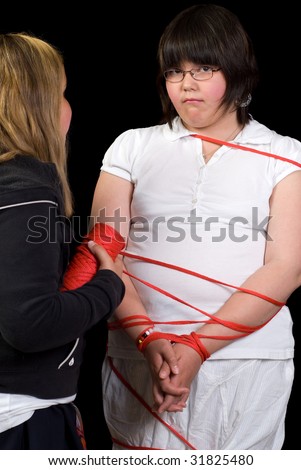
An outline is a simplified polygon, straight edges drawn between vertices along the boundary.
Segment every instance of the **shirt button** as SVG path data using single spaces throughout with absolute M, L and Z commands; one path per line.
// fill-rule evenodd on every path
M 73 366 L 75 361 L 74 362 L 74 358 L 72 358 L 69 362 L 68 366 L 69 364 L 69 366 Z
M 192 202 L 193 204 L 197 203 L 197 199 L 193 199 Z

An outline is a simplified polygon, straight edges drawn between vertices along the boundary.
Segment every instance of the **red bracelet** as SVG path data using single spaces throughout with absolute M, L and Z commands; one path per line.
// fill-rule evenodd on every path
M 150 331 L 148 335 L 147 333 L 139 344 L 137 340 L 137 346 L 139 350 L 139 351 L 143 353 L 146 347 L 151 341 L 159 339 L 164 339 L 168 340 L 171 344 L 174 344 L 179 336 L 174 334 L 167 333 L 163 333 L 158 331 Z M 137 338 L 139 339 L 141 336 Z

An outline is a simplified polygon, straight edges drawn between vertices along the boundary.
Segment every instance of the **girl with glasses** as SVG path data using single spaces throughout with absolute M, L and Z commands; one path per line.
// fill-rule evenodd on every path
M 293 138 L 280 135 L 255 119 L 250 113 L 251 98 L 258 82 L 258 68 L 251 41 L 236 15 L 223 7 L 212 4 L 199 4 L 180 12 L 166 28 L 161 37 L 158 50 L 158 87 L 162 105 L 162 121 L 155 126 L 128 130 L 117 137 L 105 154 L 92 205 L 92 216 L 123 235 L 127 248 L 123 251 L 125 298 L 108 322 L 108 347 L 103 369 L 104 412 L 115 449 L 281 449 L 284 439 L 285 415 L 294 377 L 292 319 L 285 301 L 301 283 L 301 174 L 301 143 Z

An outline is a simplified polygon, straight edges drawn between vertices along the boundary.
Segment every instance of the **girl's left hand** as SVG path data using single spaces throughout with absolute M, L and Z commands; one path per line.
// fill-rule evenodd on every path
M 153 391 L 156 408 L 158 404 L 163 404 L 167 393 L 174 398 L 174 411 L 182 411 L 183 407 L 183 402 L 186 402 L 189 392 L 188 388 L 171 381 L 171 377 L 174 377 L 181 373 L 178 364 L 178 359 L 175 351 L 169 340 L 163 339 L 158 339 L 149 343 L 145 349 L 144 355 L 148 362 L 153 381 Z
M 181 411 L 186 407 L 186 403 L 189 396 L 190 386 L 193 380 L 201 367 L 202 361 L 198 353 L 193 349 L 186 345 L 179 343 L 177 343 L 172 347 L 176 355 L 179 368 L 179 374 L 173 374 L 171 373 L 167 376 L 166 372 L 169 370 L 168 366 L 165 362 L 161 366 L 159 375 L 153 376 L 153 389 L 154 403 L 153 410 L 162 413 L 166 411 L 170 412 Z M 176 395 L 173 390 L 178 390 Z

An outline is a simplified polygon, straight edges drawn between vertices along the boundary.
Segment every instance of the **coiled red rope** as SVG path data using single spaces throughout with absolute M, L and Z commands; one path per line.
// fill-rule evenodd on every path
M 83 239 L 81 244 L 76 249 L 75 254 L 71 260 L 66 271 L 63 279 L 63 283 L 61 287 L 62 291 L 75 289 L 82 286 L 93 278 L 99 268 L 97 260 L 93 253 L 89 249 L 87 245 L 88 241 L 91 240 L 98 244 L 103 246 L 114 260 L 115 260 L 117 256 L 125 247 L 125 242 L 123 238 L 118 232 L 108 225 L 98 223 L 92 229 Z

